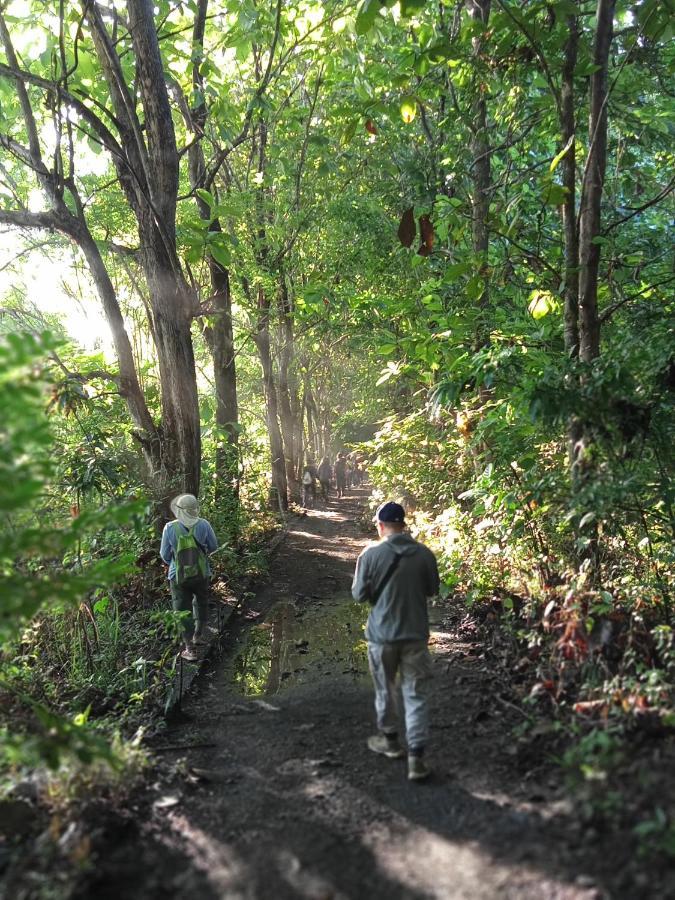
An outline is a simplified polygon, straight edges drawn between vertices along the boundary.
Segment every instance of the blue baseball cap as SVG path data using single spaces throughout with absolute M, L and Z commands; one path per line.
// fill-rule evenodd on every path
M 375 521 L 383 523 L 392 524 L 396 523 L 400 524 L 404 524 L 405 516 L 404 508 L 398 503 L 392 501 L 388 501 L 380 505 L 375 516 Z

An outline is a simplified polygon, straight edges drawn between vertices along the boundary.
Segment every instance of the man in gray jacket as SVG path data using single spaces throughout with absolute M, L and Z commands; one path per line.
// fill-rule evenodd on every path
M 427 644 L 429 635 L 427 599 L 438 594 L 439 578 L 435 557 L 429 549 L 405 533 L 404 508 L 396 502 L 386 502 L 377 509 L 376 521 L 380 542 L 367 547 L 359 557 L 352 586 L 354 599 L 372 603 L 365 631 L 370 669 L 375 689 L 375 705 L 379 734 L 368 738 L 368 748 L 389 758 L 400 758 L 406 754 L 398 740 L 398 694 L 396 680 L 399 674 L 404 706 L 408 752 L 408 778 L 421 781 L 431 773 L 423 758 L 429 732 L 428 691 L 431 674 L 431 660 Z

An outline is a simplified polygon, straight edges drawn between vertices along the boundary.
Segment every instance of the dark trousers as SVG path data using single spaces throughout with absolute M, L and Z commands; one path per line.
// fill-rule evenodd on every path
M 170 582 L 172 605 L 174 611 L 188 611 L 190 616 L 184 618 L 183 623 L 184 638 L 187 644 L 191 641 L 195 633 L 200 634 L 207 623 L 209 587 L 209 579 L 192 579 L 188 584 L 178 585 L 173 577 Z

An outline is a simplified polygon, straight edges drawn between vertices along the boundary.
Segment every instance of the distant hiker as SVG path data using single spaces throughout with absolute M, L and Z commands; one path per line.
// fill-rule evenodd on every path
M 188 660 L 197 660 L 196 645 L 202 642 L 207 620 L 209 582 L 211 573 L 207 556 L 217 548 L 217 540 L 212 527 L 207 520 L 199 517 L 198 501 L 192 494 L 182 494 L 173 499 L 170 505 L 176 519 L 166 524 L 161 539 L 160 556 L 169 567 L 168 576 L 174 611 L 188 611 L 191 616 L 184 618 L 183 629 L 185 646 L 181 655 Z
M 314 476 L 309 465 L 304 466 L 302 478 L 302 504 L 305 509 L 309 508 L 313 505 L 313 501 L 315 493 Z
M 347 482 L 347 463 L 346 454 L 342 452 L 339 454 L 334 467 L 335 471 L 337 498 L 342 498 L 346 490 Z
M 380 541 L 367 547 L 359 556 L 352 586 L 353 598 L 371 603 L 365 634 L 368 644 L 368 659 L 375 690 L 375 705 L 379 734 L 368 738 L 368 749 L 389 758 L 401 758 L 405 753 L 398 739 L 397 678 L 398 673 L 404 706 L 408 755 L 408 779 L 421 781 L 431 773 L 423 758 L 429 734 L 428 693 L 431 675 L 431 659 L 427 645 L 429 635 L 427 599 L 439 593 L 439 577 L 436 561 L 432 552 L 405 532 L 404 509 L 399 503 L 387 502 L 378 507 L 375 519 Z
M 329 497 L 330 483 L 332 475 L 332 468 L 328 457 L 324 456 L 318 468 L 318 476 L 324 501 L 328 501 Z
M 312 482 L 311 486 L 312 498 L 314 505 L 316 502 L 316 483 L 318 480 L 318 472 L 316 464 L 312 458 L 308 458 L 306 467 L 309 471 L 312 477 Z

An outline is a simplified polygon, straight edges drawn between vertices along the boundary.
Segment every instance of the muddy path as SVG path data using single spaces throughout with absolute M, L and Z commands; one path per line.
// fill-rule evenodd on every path
M 524 776 L 514 771 L 511 732 L 521 713 L 498 699 L 494 678 L 477 636 L 457 627 L 461 614 L 451 606 L 434 608 L 434 672 L 432 745 L 428 754 L 435 773 L 428 783 L 408 783 L 404 764 L 370 754 L 365 743 L 373 724 L 372 701 L 361 629 L 367 611 L 352 601 L 348 593 L 356 557 L 369 538 L 358 519 L 365 494 L 354 493 L 292 522 L 288 535 L 271 562 L 270 578 L 250 600 L 224 646 L 221 658 L 208 664 L 183 708 L 183 717 L 155 742 L 159 762 L 150 795 L 108 832 L 95 869 L 77 896 L 103 898 L 228 898 L 246 900 L 269 898 L 420 900 L 424 898 L 592 898 L 640 895 L 605 890 L 602 863 L 588 871 L 589 839 L 578 826 L 561 787 L 537 771 Z

